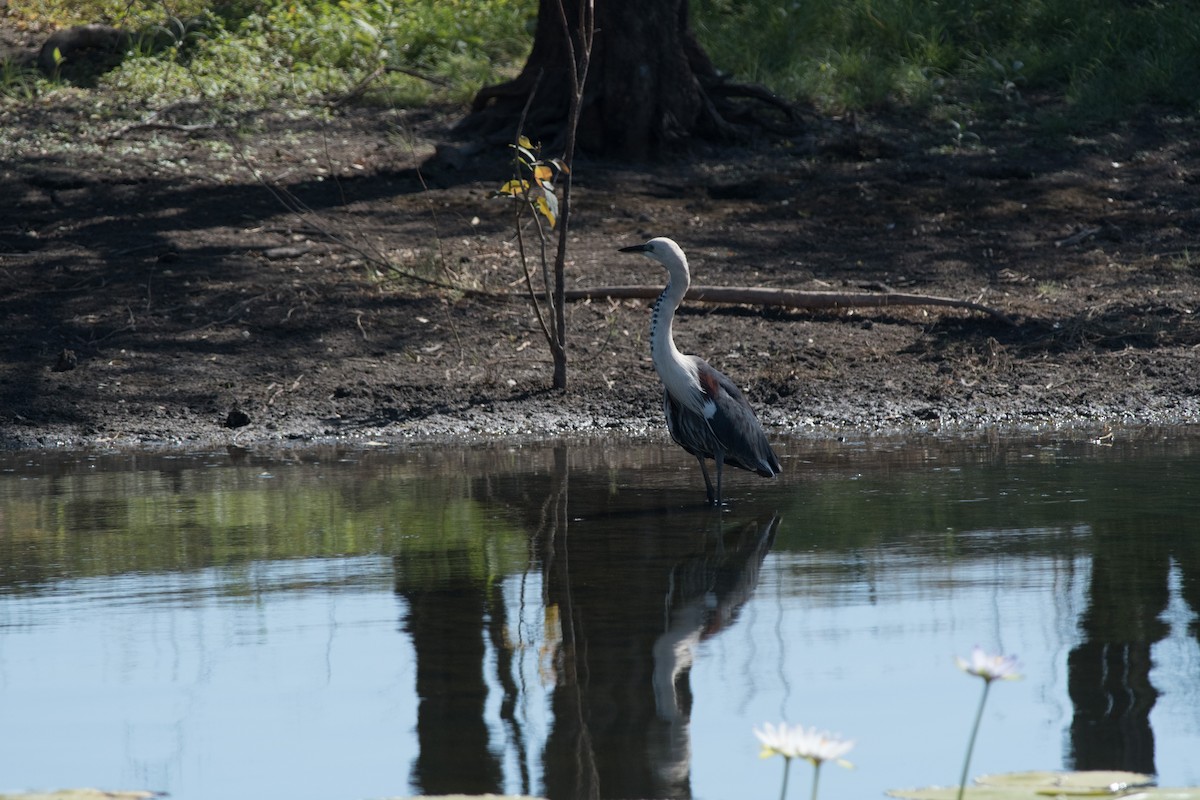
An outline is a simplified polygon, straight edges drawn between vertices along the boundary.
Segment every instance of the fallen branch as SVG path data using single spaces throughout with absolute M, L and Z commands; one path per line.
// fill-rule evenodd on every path
M 450 87 L 451 83 L 441 78 L 412 69 L 395 65 L 380 65 L 339 98 L 331 101 L 330 106 L 335 109 L 363 95 L 373 82 L 382 75 L 389 73 L 399 73 L 428 82 L 441 87 Z
M 961 308 L 985 313 L 1009 325 L 1016 324 L 1010 316 L 999 310 L 975 302 L 942 297 L 903 293 L 839 292 L 808 291 L 755 287 L 723 287 L 691 286 L 684 299 L 702 302 L 770 306 L 781 306 L 789 308 L 820 309 L 861 307 L 916 306 L 937 306 Z M 661 293 L 661 287 L 637 285 L 567 289 L 565 299 L 569 301 L 589 300 L 606 298 L 619 299 L 653 299 Z
M 1070 236 L 1055 242 L 1056 247 L 1070 246 L 1081 242 L 1101 232 L 1102 227 L 1089 227 L 1081 230 Z
M 144 130 L 160 130 L 190 134 L 200 132 L 205 132 L 215 129 L 216 125 L 212 123 L 184 124 L 158 121 L 152 119 L 147 121 L 129 124 L 105 137 L 105 141 L 111 141 L 125 136 L 132 132 Z

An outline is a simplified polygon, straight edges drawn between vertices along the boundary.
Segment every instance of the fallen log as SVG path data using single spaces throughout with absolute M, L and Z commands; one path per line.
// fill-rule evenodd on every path
M 976 302 L 936 296 L 894 292 L 860 292 L 810 291 L 757 287 L 715 287 L 693 285 L 685 296 L 685 300 L 713 303 L 773 306 L 804 309 L 832 309 L 858 307 L 922 306 L 954 307 L 984 313 L 1009 325 L 1017 324 L 1007 313 Z M 604 299 L 655 299 L 662 291 L 662 287 L 642 285 L 619 285 L 569 289 L 565 293 L 565 299 L 569 301 Z

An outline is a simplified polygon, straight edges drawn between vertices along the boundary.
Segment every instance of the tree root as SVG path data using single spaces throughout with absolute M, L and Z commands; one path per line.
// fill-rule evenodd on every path
M 494 85 L 482 87 L 473 98 L 470 108 L 470 114 L 474 115 L 483 111 L 493 100 L 510 99 L 522 103 L 534 86 L 535 82 L 536 71 L 525 70 L 515 78 Z
M 702 82 L 702 87 L 710 102 L 725 121 L 732 125 L 755 126 L 780 135 L 788 135 L 796 132 L 800 122 L 800 115 L 797 107 L 762 86 L 730 82 L 722 79 L 714 82 Z M 748 109 L 736 106 L 729 101 L 734 98 L 746 98 L 779 111 L 786 119 L 782 125 L 759 116 Z

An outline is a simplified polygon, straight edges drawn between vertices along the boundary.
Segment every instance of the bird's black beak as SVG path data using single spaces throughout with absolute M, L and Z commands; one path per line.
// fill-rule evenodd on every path
M 620 248 L 618 252 L 645 252 L 650 250 L 650 246 L 646 244 L 637 245 Z

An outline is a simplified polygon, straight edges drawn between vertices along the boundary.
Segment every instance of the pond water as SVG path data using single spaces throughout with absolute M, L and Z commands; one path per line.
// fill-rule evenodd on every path
M 773 482 L 730 470 L 723 511 L 707 509 L 696 463 L 672 445 L 617 440 L 399 448 L 321 449 L 259 456 L 239 450 L 199 455 L 37 453 L 0 455 L 0 704 L 4 719 L 0 791 L 80 786 L 159 789 L 179 800 L 277 797 L 351 800 L 423 793 L 523 792 L 556 798 L 777 798 L 784 762 L 760 759 L 753 728 L 786 719 L 854 738 L 853 769 L 823 768 L 822 798 L 879 798 L 886 789 L 956 782 L 983 684 L 954 666 L 974 645 L 1019 656 L 1023 680 L 993 685 L 970 772 L 1117 767 L 1159 774 L 1162 785 L 1200 785 L 1200 438 L 1180 431 L 1141 431 L 1096 441 L 1081 433 L 1052 438 L 879 441 L 789 440 L 780 444 L 785 476 Z M 794 764 L 789 797 L 807 797 L 811 768 Z

